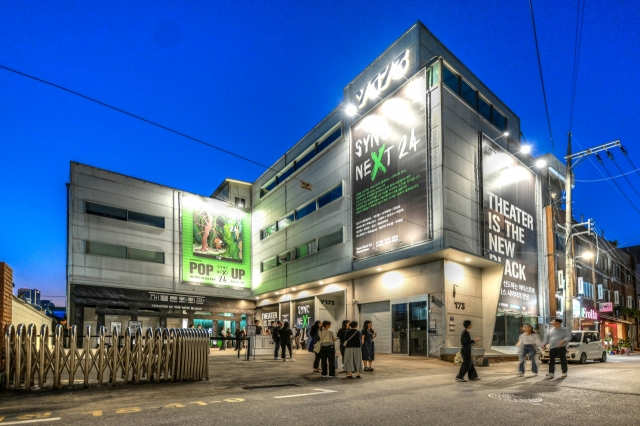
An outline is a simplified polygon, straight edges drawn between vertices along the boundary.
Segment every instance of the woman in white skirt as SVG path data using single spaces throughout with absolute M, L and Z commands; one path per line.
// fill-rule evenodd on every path
M 362 336 L 361 332 L 357 329 L 358 325 L 357 321 L 351 321 L 349 325 L 350 328 L 345 331 L 344 336 L 344 344 L 345 348 L 344 359 L 344 367 L 347 373 L 346 379 L 354 379 L 353 373 L 356 372 L 357 374 L 354 378 L 361 379 L 360 375 L 363 370 L 362 353 Z

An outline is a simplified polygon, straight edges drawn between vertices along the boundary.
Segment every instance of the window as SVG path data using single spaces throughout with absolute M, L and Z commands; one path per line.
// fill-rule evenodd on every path
M 285 181 L 295 170 L 295 164 L 293 164 L 283 172 L 277 178 L 278 184 L 279 184 Z
M 602 284 L 598 284 L 597 287 L 597 296 L 598 300 L 602 300 L 603 298 L 603 286 Z
M 583 282 L 583 284 L 584 296 L 588 298 L 592 299 L 594 298 L 593 289 L 593 284 L 587 282 Z
M 496 125 L 499 129 L 504 130 L 508 129 L 507 128 L 507 118 L 500 113 L 494 109 L 493 110 L 492 119 L 492 123 Z
M 134 248 L 127 248 L 127 254 L 129 259 L 134 260 L 165 264 L 164 263 L 164 252 L 157 252 L 146 250 Z
M 318 239 L 318 251 L 323 250 L 332 246 L 343 243 L 343 230 L 341 227 L 339 230 L 330 234 L 325 236 Z
M 297 247 L 296 250 L 296 258 L 303 258 L 315 252 L 315 247 L 316 243 L 317 242 L 313 241 Z
M 477 93 L 474 88 L 471 87 L 465 80 L 461 79 L 461 97 L 475 109 L 477 109 L 478 105 L 477 100 Z
M 278 266 L 277 259 L 277 257 L 273 257 L 269 259 L 262 262 L 261 263 L 261 271 L 264 272 L 274 268 Z
M 560 313 L 562 313 L 563 309 L 563 299 L 559 297 L 556 297 L 556 311 Z
M 308 215 L 316 210 L 316 200 L 315 200 L 305 206 L 302 207 L 295 212 L 295 220 L 299 220 Z
M 330 145 L 341 136 L 341 129 L 340 127 L 337 129 L 325 139 L 317 144 L 317 152 L 319 153 Z
M 427 79 L 429 83 L 429 87 L 432 87 L 439 82 L 439 65 L 440 64 L 436 63 L 434 65 L 430 67 L 427 71 Z
M 295 216 L 292 212 L 292 214 L 278 221 L 278 230 L 280 230 L 284 229 L 294 222 L 295 218 Z
M 321 208 L 330 203 L 336 200 L 342 196 L 342 183 L 336 187 L 328 192 L 318 197 L 318 208 Z
M 633 309 L 633 298 L 631 296 L 627 296 L 627 307 Z
M 484 117 L 487 121 L 491 121 L 491 106 L 482 96 L 478 96 L 478 111 L 480 115 Z
M 295 252 L 296 254 L 295 250 L 293 251 L 289 251 L 282 254 L 278 256 L 278 265 L 283 265 L 292 261 L 296 259 Z
M 564 252 L 566 248 L 565 243 L 565 235 L 562 234 L 558 232 L 556 232 L 556 236 L 555 240 L 556 244 L 556 250 Z
M 109 206 L 87 201 L 85 203 L 85 212 L 88 214 L 110 218 L 125 221 L 127 221 L 127 210 L 125 209 Z
M 131 222 L 159 228 L 165 228 L 165 218 L 137 212 L 132 211 L 128 211 L 128 221 Z
M 273 180 L 266 185 L 261 189 L 261 197 L 262 197 L 275 188 L 277 184 L 277 180 L 275 177 Z
M 242 208 L 246 208 L 246 200 L 245 198 L 236 196 L 235 199 L 235 205 Z
M 87 254 L 90 254 L 102 256 L 122 258 L 127 259 L 127 247 L 125 246 L 116 245 L 89 241 L 86 241 L 85 246 Z
M 615 305 L 619 305 L 620 304 L 620 300 L 619 293 L 618 291 L 614 291 L 614 301 Z
M 263 239 L 267 237 L 276 233 L 277 229 L 277 223 L 273 223 L 266 228 L 262 230 L 261 231 L 261 239 Z
M 313 158 L 316 154 L 315 147 L 309 151 L 305 154 L 299 159 L 295 161 L 295 165 L 297 171 L 301 168 Z
M 458 92 L 458 78 L 457 74 L 456 74 L 446 66 L 444 66 L 443 69 L 443 83 L 448 87 L 455 93 L 457 94 Z

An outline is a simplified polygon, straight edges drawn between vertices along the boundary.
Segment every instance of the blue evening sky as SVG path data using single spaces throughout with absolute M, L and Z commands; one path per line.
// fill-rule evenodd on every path
M 419 19 L 521 118 L 521 129 L 537 155 L 551 150 L 536 56 L 528 1 L 364 1 L 248 2 L 198 1 L 74 2 L 4 1 L 0 7 L 0 64 L 46 79 L 270 165 L 342 101 L 343 87 Z M 65 292 L 66 183 L 69 175 L 69 164 L 72 160 L 208 196 L 226 176 L 253 182 L 262 169 L 69 94 L 0 69 L 0 258 L 14 269 L 16 287 L 36 287 L 61 306 Z M 619 138 L 629 150 L 633 162 L 640 167 L 640 147 L 637 136 L 640 89 L 640 6 L 632 0 L 587 3 L 573 128 L 575 140 L 585 148 Z M 557 155 L 564 155 L 568 132 L 576 18 L 578 1 L 533 0 Z M 640 244 L 640 214 L 607 182 L 578 183 L 575 192 L 575 213 L 594 218 L 610 239 Z M 589 161 L 577 169 L 577 179 L 587 180 L 603 178 Z M 638 207 L 640 198 L 622 177 L 617 182 Z M 624 171 L 633 170 L 628 161 L 619 154 L 615 158 Z M 634 173 L 627 176 L 640 192 L 640 176 Z M 607 164 L 613 175 L 620 173 L 612 162 Z

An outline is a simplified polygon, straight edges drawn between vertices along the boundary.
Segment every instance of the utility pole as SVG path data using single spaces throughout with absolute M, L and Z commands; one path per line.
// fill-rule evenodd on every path
M 573 232 L 574 227 L 587 224 L 589 230 L 585 233 L 591 233 L 591 229 L 590 222 L 573 225 L 572 216 L 572 193 L 573 169 L 581 160 L 592 154 L 602 151 L 621 146 L 620 140 L 611 142 L 573 154 L 571 148 L 571 139 L 572 133 L 568 132 L 568 143 L 566 161 L 565 189 L 566 197 L 566 202 L 565 231 L 566 235 L 565 252 L 565 275 L 564 298 L 565 305 L 564 314 L 564 325 L 573 329 L 573 300 L 575 291 L 574 274 L 573 236 L 580 234 Z

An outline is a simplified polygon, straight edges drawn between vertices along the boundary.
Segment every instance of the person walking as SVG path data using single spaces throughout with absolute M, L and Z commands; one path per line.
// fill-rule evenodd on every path
M 364 364 L 364 371 L 374 371 L 374 368 L 372 367 L 372 363 L 375 359 L 375 349 L 374 340 L 377 336 L 377 334 L 372 327 L 372 321 L 368 320 L 364 322 L 364 325 L 361 333 L 362 345 L 361 349 L 362 353 L 362 357 Z
M 470 320 L 465 320 L 463 323 L 464 329 L 461 335 L 461 348 L 460 350 L 463 358 L 463 362 L 461 366 L 458 374 L 456 377 L 456 381 L 462 382 L 466 382 L 464 376 L 468 374 L 469 381 L 478 381 L 480 380 L 475 369 L 471 356 L 472 346 L 476 343 L 480 341 L 480 339 L 472 339 L 469 332 L 472 328 L 472 324 Z
M 353 374 L 355 371 L 358 375 L 354 377 L 359 379 L 363 370 L 362 353 L 362 333 L 357 328 L 359 324 L 355 321 L 351 321 L 349 324 L 349 328 L 345 330 L 344 337 L 344 343 L 345 349 L 343 359 L 343 366 L 347 374 L 346 379 L 353 379 Z
M 236 342 L 236 350 L 240 352 L 243 346 L 243 340 L 244 334 L 243 329 L 239 329 L 241 328 L 237 326 L 235 334 Z
M 538 376 L 538 367 L 536 361 L 537 348 L 544 346 L 539 335 L 535 333 L 531 324 L 525 324 L 522 328 L 523 332 L 519 337 L 517 344 L 520 360 L 518 376 L 524 377 L 525 369 L 525 360 L 528 355 L 532 362 L 532 372 L 534 376 Z
M 342 364 L 343 372 L 346 372 L 345 365 L 345 348 L 344 343 L 345 337 L 345 333 L 349 328 L 349 326 L 350 320 L 346 319 L 348 320 L 343 320 L 341 328 L 339 329 L 337 333 L 337 337 L 340 341 L 339 343 L 339 347 L 342 359 Z
M 308 333 L 309 337 L 308 350 L 311 352 L 315 352 L 313 351 L 315 343 L 319 341 L 319 334 L 321 323 L 319 320 L 313 324 Z M 313 373 L 319 373 L 320 357 L 320 353 L 314 353 L 315 356 L 313 364 Z
M 296 361 L 292 357 L 292 339 L 293 333 L 290 327 L 289 322 L 284 322 L 282 329 L 280 331 L 280 338 L 282 350 L 282 358 L 283 362 L 287 360 L 286 355 L 286 350 L 288 347 L 289 353 L 289 361 Z
M 555 370 L 555 363 L 556 357 L 560 358 L 561 367 L 562 373 L 561 378 L 567 378 L 568 368 L 566 356 L 566 345 L 571 339 L 572 335 L 571 330 L 565 327 L 562 327 L 563 319 L 556 318 L 553 323 L 553 327 L 547 332 L 543 340 L 545 347 L 549 348 L 550 353 L 549 372 L 545 377 L 552 379 L 554 378 Z
M 274 343 L 275 348 L 274 349 L 274 360 L 280 360 L 279 356 L 278 356 L 280 349 L 281 341 L 280 336 L 280 332 L 281 328 L 280 327 L 281 323 L 279 322 L 274 325 L 274 326 L 272 330 L 272 339 Z
M 320 353 L 322 373 L 322 378 L 335 378 L 335 342 L 337 339 L 335 333 L 330 329 L 331 325 L 331 321 L 322 321 L 322 330 L 318 333 L 319 339 L 318 343 L 315 343 L 321 345 Z

